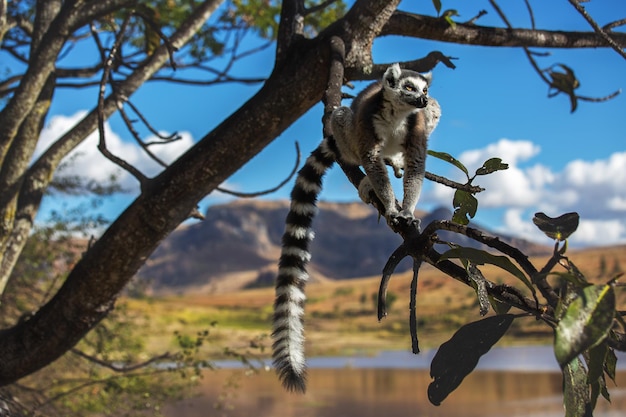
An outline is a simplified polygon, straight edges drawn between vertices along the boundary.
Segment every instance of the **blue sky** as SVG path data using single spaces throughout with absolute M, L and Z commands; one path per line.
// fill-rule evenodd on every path
M 570 241 L 577 245 L 599 245 L 626 242 L 626 98 L 623 94 L 608 102 L 599 104 L 580 102 L 577 112 L 570 114 L 568 97 L 547 98 L 547 87 L 533 70 L 521 49 L 478 47 L 389 37 L 377 40 L 374 49 L 375 62 L 390 62 L 415 59 L 435 50 L 456 58 L 457 69 L 436 66 L 430 93 L 441 102 L 443 117 L 429 144 L 431 149 L 450 153 L 475 170 L 486 159 L 497 156 L 510 164 L 510 169 L 481 179 L 478 184 L 488 189 L 479 196 L 480 205 L 476 221 L 497 231 L 547 243 L 531 224 L 532 214 L 540 210 L 553 217 L 569 211 L 579 211 L 582 225 Z M 161 151 L 164 157 L 171 159 L 202 137 L 258 90 L 260 86 L 224 85 L 213 87 L 197 87 L 151 83 L 139 90 L 131 99 L 161 131 L 182 132 L 183 140 Z M 273 187 L 289 173 L 294 163 L 294 142 L 299 141 L 304 158 L 321 140 L 321 107 L 317 106 L 286 131 L 260 154 L 228 180 L 223 186 L 242 191 L 255 191 Z M 582 50 L 549 50 L 550 56 L 537 59 L 543 68 L 561 62 L 573 68 L 581 82 L 580 95 L 603 96 L 625 87 L 626 62 L 609 48 Z M 57 93 L 42 139 L 42 148 L 94 106 L 98 93 L 92 89 L 79 91 L 63 90 Z M 537 28 L 590 31 L 589 24 L 566 2 L 534 1 Z M 153 174 L 158 171 L 132 143 L 118 116 L 114 116 L 109 123 L 109 143 L 132 162 Z M 82 146 L 72 169 L 99 179 L 114 169 L 95 151 L 95 137 Z M 443 0 L 443 8 L 459 10 L 458 22 L 468 20 L 484 8 L 489 12 L 476 23 L 501 27 L 501 20 L 486 1 Z M 333 168 L 326 179 L 322 200 L 353 201 L 359 197 L 338 168 Z M 235 74 L 266 77 L 272 69 L 274 49 L 270 48 L 241 62 L 234 68 Z M 607 2 L 593 1 L 584 4 L 601 25 L 626 16 L 626 1 Z M 451 207 L 452 191 L 429 183 L 417 208 L 429 210 L 441 205 Z M 530 27 L 529 18 L 523 0 L 500 2 L 515 27 Z M 105 202 L 104 210 L 111 219 L 131 202 L 135 194 L 130 193 Z M 462 181 L 458 170 L 429 157 L 427 170 Z M 399 9 L 435 15 L 431 1 L 405 0 Z M 202 201 L 201 208 L 231 199 L 216 192 Z M 67 58 L 95 63 L 95 53 L 85 50 Z M 293 181 L 281 190 L 264 198 L 287 199 Z M 47 210 L 65 202 L 56 197 L 46 203 L 43 219 Z M 136 191 L 136 185 L 130 177 L 122 175 L 123 183 Z M 358 91 L 365 85 L 357 84 Z

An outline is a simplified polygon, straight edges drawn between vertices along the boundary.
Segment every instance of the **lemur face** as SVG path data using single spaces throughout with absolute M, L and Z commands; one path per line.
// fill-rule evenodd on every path
M 430 83 L 431 77 L 430 73 L 424 75 L 410 70 L 401 70 L 398 64 L 393 64 L 385 73 L 383 77 L 383 88 L 388 98 L 392 100 L 393 105 L 398 106 L 403 109 L 414 108 L 424 108 L 428 103 L 428 87 Z

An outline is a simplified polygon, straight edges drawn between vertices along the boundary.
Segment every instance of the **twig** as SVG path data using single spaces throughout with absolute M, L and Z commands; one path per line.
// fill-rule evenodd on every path
M 611 31 L 613 28 L 621 26 L 626 25 L 626 18 L 622 19 L 620 19 L 613 22 L 611 22 L 603 26 L 602 29 L 606 31 Z
M 303 13 L 303 16 L 307 16 L 307 15 L 315 13 L 318 11 L 322 10 L 336 2 L 338 0 L 327 0 L 317 5 L 306 8 L 305 9 Z
M 262 191 L 249 193 L 233 191 L 220 187 L 215 187 L 218 191 L 238 197 L 243 198 L 252 198 L 273 193 L 282 187 L 291 180 L 296 173 L 300 163 L 301 158 L 301 154 L 298 142 L 296 140 L 295 144 L 296 150 L 296 161 L 294 167 L 288 176 L 276 186 L 270 189 Z
M 179 140 L 182 138 L 176 131 L 170 135 L 163 135 L 156 129 L 152 126 L 139 110 L 130 100 L 126 100 L 126 104 L 128 104 L 136 115 L 139 117 L 142 122 L 149 130 L 162 141 L 155 142 L 151 142 L 145 143 L 145 146 L 150 146 L 154 144 L 164 144 Z
M 477 20 L 488 13 L 487 11 L 483 9 L 484 10 L 480 10 L 477 15 L 472 18 L 464 23 L 465 24 L 470 25 L 474 24 Z
M 176 69 L 176 64 L 174 60 L 174 53 L 176 49 L 173 45 L 170 40 L 161 30 L 160 25 L 151 18 L 144 13 L 139 9 L 135 9 L 134 14 L 142 18 L 147 25 L 151 27 L 149 28 L 159 35 L 159 37 L 163 42 L 167 49 L 170 60 L 170 64 L 173 69 Z M 124 31 L 120 31 L 121 34 Z
M 126 365 L 120 366 L 88 354 L 74 347 L 71 352 L 76 355 L 93 363 L 111 370 L 118 373 L 126 373 L 135 371 L 139 369 L 144 368 L 154 363 L 162 360 L 175 358 L 176 357 L 168 352 L 155 356 L 143 362 L 132 365 Z
M 131 135 L 140 146 L 146 153 L 150 157 L 156 162 L 163 167 L 167 167 L 167 164 L 149 149 L 147 144 L 143 142 L 138 132 L 134 129 L 133 125 L 133 121 L 129 118 L 124 108 L 120 105 L 118 109 L 123 120 L 125 124 Z
M 571 5 L 577 10 L 590 25 L 598 35 L 604 39 L 608 45 L 618 53 L 622 58 L 626 59 L 626 52 L 622 46 L 618 45 L 612 37 L 596 23 L 594 19 L 587 13 L 586 9 L 575 0 L 568 0 Z
M 530 51 L 528 47 L 522 46 L 523 49 L 531 65 L 543 81 L 551 88 L 555 87 L 553 82 L 545 75 L 546 70 L 542 70 L 534 59 L 534 55 L 539 55 L 539 53 Z M 572 91 L 569 98 L 574 102 L 579 99 L 581 100 L 593 102 L 602 102 L 613 98 L 621 93 L 621 89 L 604 97 L 596 98 L 575 95 Z M 494 0 L 489 0 L 491 4 L 509 29 L 513 29 L 513 28 L 505 14 Z M 553 97 L 564 91 L 556 87 L 556 92 L 547 94 L 549 98 Z M 531 13 L 532 24 L 534 25 L 534 17 L 532 17 L 532 10 L 527 2 L 527 4 Z M 571 110 L 574 111 L 576 106 L 574 105 Z M 567 0 L 572 2 L 575 0 Z
M 90 27 L 93 37 L 97 44 L 104 64 L 103 69 L 103 74 L 100 82 L 97 109 L 98 119 L 98 129 L 100 138 L 98 148 L 105 157 L 131 174 L 139 181 L 142 190 L 148 181 L 148 178 L 136 168 L 124 160 L 116 156 L 109 151 L 106 145 L 105 131 L 104 126 L 104 101 L 105 93 L 112 65 L 117 51 L 123 40 L 123 35 L 130 20 L 130 15 L 125 18 L 122 24 L 114 44 L 106 58 L 104 50 L 97 33 L 93 24 Z
M 531 22 L 531 27 L 534 31 L 536 28 L 534 14 L 533 10 L 528 0 L 524 0 L 526 6 L 528 11 Z

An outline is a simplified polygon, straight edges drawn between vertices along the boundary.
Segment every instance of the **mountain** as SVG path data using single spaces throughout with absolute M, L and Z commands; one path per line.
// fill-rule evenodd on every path
M 213 206 L 208 209 L 205 220 L 195 224 L 181 227 L 165 239 L 138 274 L 140 280 L 146 283 L 151 290 L 158 293 L 199 291 L 220 292 L 239 289 L 248 286 L 259 286 L 272 285 L 276 272 L 276 268 L 288 205 L 288 201 L 264 201 L 240 200 L 231 203 Z M 312 280 L 345 279 L 379 275 L 389 256 L 401 242 L 401 238 L 390 231 L 383 220 L 378 221 L 378 214 L 374 209 L 359 202 L 351 203 L 334 203 L 320 202 L 318 215 L 314 223 L 316 237 L 311 245 L 312 259 L 309 268 Z M 545 253 L 551 249 L 516 239 L 502 237 L 504 241 L 513 241 L 518 248 L 528 254 Z M 452 213 L 443 207 L 428 213 L 417 213 L 424 226 L 433 220 L 449 219 Z M 482 247 L 470 239 L 447 232 L 440 232 L 441 239 L 450 239 L 464 246 Z M 411 260 L 404 260 L 398 267 L 398 272 L 411 269 Z

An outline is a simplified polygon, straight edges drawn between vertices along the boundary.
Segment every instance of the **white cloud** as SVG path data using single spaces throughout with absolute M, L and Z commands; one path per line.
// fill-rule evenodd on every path
M 78 175 L 89 180 L 101 182 L 107 180 L 113 174 L 117 174 L 120 183 L 125 189 L 138 190 L 137 181 L 129 174 L 103 156 L 97 148 L 99 140 L 98 132 L 93 132 L 64 159 L 69 162 L 67 168 L 63 171 L 63 175 Z M 113 154 L 121 158 L 138 169 L 149 177 L 156 175 L 162 168 L 143 151 L 136 143 L 124 141 L 117 133 L 112 131 L 108 123 L 105 123 L 105 134 L 107 147 Z M 88 112 L 81 111 L 69 116 L 58 115 L 52 117 L 42 132 L 35 153 L 35 159 L 39 156 L 55 141 L 62 135 L 78 123 Z M 181 132 L 181 139 L 168 144 L 151 146 L 150 150 L 166 163 L 171 163 L 186 150 L 193 145 L 193 140 L 189 132 Z M 154 137 L 142 138 L 146 142 L 155 141 Z
M 588 161 L 580 159 L 569 162 L 562 170 L 558 171 L 539 163 L 532 164 L 532 158 L 539 154 L 541 148 L 529 141 L 514 141 L 503 139 L 482 149 L 465 151 L 458 156 L 472 174 L 488 158 L 499 157 L 509 165 L 509 169 L 478 178 L 473 182 L 487 189 L 478 195 L 480 209 L 504 209 L 501 231 L 532 240 L 546 240 L 531 222 L 533 212 L 543 211 L 549 216 L 555 217 L 568 212 L 577 211 L 581 217 L 580 225 L 577 231 L 570 239 L 571 244 L 598 245 L 626 242 L 626 152 L 616 152 L 603 159 Z M 449 206 L 454 191 L 437 184 L 429 194 L 428 198 Z

